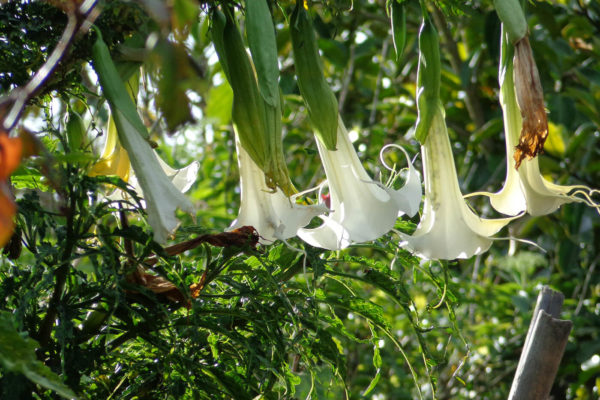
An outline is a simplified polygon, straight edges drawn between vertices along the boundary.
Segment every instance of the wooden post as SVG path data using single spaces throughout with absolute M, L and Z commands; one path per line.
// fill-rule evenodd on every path
M 532 320 L 530 324 L 508 399 L 513 400 L 546 400 L 550 393 L 572 326 L 572 321 L 558 319 L 561 310 L 564 297 L 561 293 L 544 286 L 538 297 Z

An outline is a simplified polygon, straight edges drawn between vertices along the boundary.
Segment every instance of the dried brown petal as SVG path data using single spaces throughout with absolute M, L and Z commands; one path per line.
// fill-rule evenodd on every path
M 514 154 L 515 166 L 518 169 L 524 158 L 530 159 L 536 156 L 543 150 L 543 146 L 548 134 L 548 125 L 546 113 L 544 106 L 542 85 L 541 87 L 538 70 L 534 59 L 528 38 L 526 37 L 515 44 L 514 67 L 514 76 L 517 99 L 523 121 L 519 141 Z

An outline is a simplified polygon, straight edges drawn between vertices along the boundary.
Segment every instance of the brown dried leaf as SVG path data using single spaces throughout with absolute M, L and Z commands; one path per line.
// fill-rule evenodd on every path
M 160 276 L 150 274 L 145 271 L 143 267 L 138 266 L 135 271 L 127 276 L 127 281 L 141 286 L 153 292 L 153 293 L 162 295 L 171 302 L 185 305 L 189 309 L 191 305 L 182 292 L 171 282 Z M 134 290 L 130 292 L 137 293 Z
M 174 245 L 165 248 L 165 252 L 169 255 L 176 255 L 195 248 L 204 243 L 208 243 L 214 246 L 223 247 L 229 247 L 233 246 L 238 247 L 242 247 L 248 245 L 254 249 L 258 243 L 259 235 L 255 228 L 251 226 L 243 226 L 228 232 L 223 232 L 215 234 L 206 234 L 190 240 L 178 243 Z M 155 257 L 144 260 L 146 265 L 154 265 L 159 260 Z
M 518 169 L 524 158 L 530 159 L 538 155 L 543 149 L 544 143 L 548 135 L 548 123 L 543 98 L 543 90 L 540 82 L 538 70 L 534 59 L 528 38 L 526 37 L 515 44 L 514 67 L 514 77 L 517 100 L 522 116 L 523 122 L 518 145 L 517 144 L 514 156 L 516 169 Z

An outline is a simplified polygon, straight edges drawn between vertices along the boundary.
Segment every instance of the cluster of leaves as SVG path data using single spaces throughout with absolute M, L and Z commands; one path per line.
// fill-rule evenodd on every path
M 0 391 L 2 399 L 70 397 L 72 392 L 83 398 L 302 398 L 391 398 L 506 398 L 537 292 L 544 283 L 566 294 L 564 317 L 574 320 L 574 328 L 553 392 L 556 397 L 583 400 L 598 395 L 600 366 L 593 361 L 598 349 L 600 278 L 595 272 L 600 259 L 600 224 L 597 214 L 581 205 L 567 205 L 550 217 L 525 218 L 509 234 L 534 240 L 547 251 L 499 241 L 487 255 L 450 264 L 422 263 L 400 248 L 394 235 L 337 254 L 290 242 L 304 254 L 281 244 L 261 248 L 201 246 L 178 256 L 169 256 L 153 241 L 134 192 L 129 203 L 104 199 L 108 184 L 128 188 L 119 179 L 85 176 L 106 123 L 106 112 L 81 63 L 88 60 L 92 35 L 79 37 L 64 68 L 74 74 L 57 73 L 38 101 L 45 114 L 44 142 L 53 159 L 54 178 L 42 177 L 43 163 L 30 159 L 11 177 L 19 198 L 18 237 L 0 260 Z M 196 235 L 223 231 L 234 220 L 238 205 L 238 181 L 230 126 L 231 92 L 214 60 L 204 2 L 177 0 L 165 11 L 155 2 L 106 1 L 97 22 L 116 60 L 146 61 L 145 87 L 137 104 L 159 145 L 158 151 L 172 165 L 184 165 L 196 158 L 201 164 L 198 181 L 189 194 L 199 208 L 195 221 L 185 215 L 175 243 Z M 406 0 L 408 28 L 404 56 L 396 62 L 384 1 L 353 0 L 311 4 L 327 77 L 336 92 L 345 122 L 357 132 L 356 146 L 368 170 L 377 172 L 378 149 L 393 141 L 417 152 L 416 143 L 404 134 L 414 125 L 417 32 L 421 13 L 419 2 Z M 542 1 L 528 6 L 532 45 L 540 71 L 552 124 L 541 166 L 556 182 L 599 185 L 600 12 L 597 5 L 565 0 L 554 4 Z M 442 95 L 463 191 L 498 190 L 502 183 L 505 156 L 497 88 L 499 22 L 488 1 L 473 1 L 446 14 L 430 9 L 443 43 Z M 0 6 L 0 27 L 5 38 L 19 30 L 22 42 L 0 40 L 2 91 L 24 84 L 47 56 L 63 30 L 65 17 L 46 3 L 17 1 Z M 292 5 L 282 2 L 272 9 L 277 25 L 288 166 L 297 187 L 310 187 L 324 178 L 294 77 L 286 19 Z M 147 289 L 130 277 L 154 253 L 159 261 L 145 271 L 175 284 L 184 300 L 179 302 Z M 68 107 L 77 108 L 89 125 L 87 148 L 70 149 L 63 122 Z M 189 287 L 202 281 L 204 286 L 195 300 Z M 79 82 L 86 82 L 75 99 L 69 95 Z M 150 53 L 144 52 L 149 37 L 158 43 Z M 399 223 L 398 229 L 412 230 L 416 221 Z M 442 2 L 448 11 L 459 2 Z M 487 209 L 484 203 L 472 202 L 479 209 Z M 178 131 L 175 137 L 156 135 Z M 63 99 L 58 108 L 51 99 Z

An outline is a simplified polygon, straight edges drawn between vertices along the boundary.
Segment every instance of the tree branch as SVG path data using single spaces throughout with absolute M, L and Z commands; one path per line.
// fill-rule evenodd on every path
M 0 100 L 0 128 L 8 132 L 15 126 L 26 106 L 28 101 L 36 95 L 42 89 L 61 61 L 67 53 L 78 33 L 88 30 L 95 19 L 99 14 L 95 7 L 98 0 L 84 0 L 78 8 L 75 2 L 70 1 L 61 3 L 63 10 L 67 12 L 68 20 L 67 25 L 61 37 L 56 46 L 46 61 L 25 86 L 15 89 L 11 93 Z
M 446 25 L 442 12 L 435 6 L 432 13 L 434 22 L 437 28 L 442 34 L 444 40 L 444 44 L 450 56 L 450 63 L 456 75 L 460 76 L 462 65 L 462 61 L 459 54 L 458 49 L 450 31 Z M 465 82 L 464 83 L 461 78 L 461 83 L 466 94 L 465 101 L 465 106 L 477 129 L 485 124 L 485 119 L 476 87 L 471 81 Z

